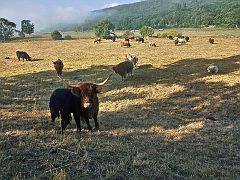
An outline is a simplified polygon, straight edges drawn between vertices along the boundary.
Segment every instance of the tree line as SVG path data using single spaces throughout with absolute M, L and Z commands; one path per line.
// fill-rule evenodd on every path
M 16 24 L 15 23 L 8 20 L 4 18 L 0 18 L 0 39 L 1 41 L 5 41 L 11 39 L 14 35 L 14 33 L 19 33 L 17 34 L 21 37 L 25 37 L 25 34 L 31 35 L 30 34 L 34 33 L 34 26 L 31 22 L 30 20 L 22 20 L 21 23 L 21 30 L 17 30 L 16 28 Z
M 97 13 L 102 14 L 97 18 L 93 19 L 90 17 L 84 24 L 72 26 L 73 30 L 80 31 L 93 29 L 93 28 L 97 21 L 108 18 L 113 22 L 117 30 L 122 30 L 139 29 L 144 26 L 150 26 L 156 29 L 161 28 L 165 28 L 198 27 L 205 27 L 213 25 L 219 27 L 232 27 L 230 28 L 240 27 L 240 0 L 207 0 L 181 0 L 176 1 L 170 0 L 169 1 L 163 0 L 149 0 L 138 3 L 120 6 L 99 11 L 93 12 L 93 17 Z

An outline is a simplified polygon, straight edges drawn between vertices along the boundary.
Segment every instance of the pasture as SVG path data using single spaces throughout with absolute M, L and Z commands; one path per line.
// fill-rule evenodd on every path
M 221 35 L 212 36 L 215 32 L 190 32 L 190 40 L 186 45 L 175 46 L 173 40 L 152 38 L 150 40 L 156 43 L 157 47 L 148 47 L 148 40 L 144 43 L 131 42 L 131 48 L 120 47 L 120 38 L 115 42 L 104 40 L 98 44 L 94 44 L 92 38 L 57 41 L 46 39 L 34 41 L 17 41 L 0 44 L 0 117 L 1 121 L 0 142 L 0 179 L 186 179 L 240 179 L 240 173 L 240 102 L 240 38 Z M 58 134 L 60 122 L 57 118 L 55 126 L 50 123 L 50 114 L 48 104 L 51 93 L 57 88 L 65 86 L 57 77 L 51 61 L 60 58 L 64 63 L 63 78 L 69 81 L 83 81 L 100 82 L 106 78 L 112 70 L 113 66 L 123 61 L 124 55 L 128 53 L 138 55 L 139 61 L 133 75 L 122 82 L 120 75 L 114 74 L 105 87 L 105 93 L 99 94 L 100 108 L 99 118 L 100 130 L 91 132 L 85 130 L 80 134 L 76 134 L 76 126 L 74 119 L 63 135 Z M 32 58 L 32 61 L 18 61 L 15 54 L 17 50 L 27 51 Z M 207 73 L 206 68 L 213 63 L 219 67 L 219 73 L 214 75 Z M 208 39 L 211 35 L 215 40 L 215 44 L 209 44 Z M 84 128 L 86 123 L 81 122 Z M 93 125 L 93 119 L 89 122 Z

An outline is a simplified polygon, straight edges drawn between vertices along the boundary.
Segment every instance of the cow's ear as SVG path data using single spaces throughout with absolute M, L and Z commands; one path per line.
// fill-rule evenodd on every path
M 95 92 L 98 93 L 103 93 L 104 89 L 102 85 L 98 86 L 100 85 L 94 85 Z
M 76 96 L 79 97 L 80 97 L 81 93 L 80 89 L 76 87 L 72 87 L 74 88 L 71 88 L 71 93 Z

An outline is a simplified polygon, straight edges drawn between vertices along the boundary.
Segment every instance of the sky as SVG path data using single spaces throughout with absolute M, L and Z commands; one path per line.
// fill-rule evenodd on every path
M 21 29 L 20 24 L 22 20 L 30 20 L 34 25 L 36 30 L 42 30 L 52 25 L 56 24 L 69 22 L 70 23 L 80 23 L 84 21 L 90 11 L 101 9 L 109 7 L 112 7 L 123 4 L 127 4 L 142 1 L 140 0 L 1 0 L 0 11 L 0 18 L 4 18 L 17 24 L 17 29 Z

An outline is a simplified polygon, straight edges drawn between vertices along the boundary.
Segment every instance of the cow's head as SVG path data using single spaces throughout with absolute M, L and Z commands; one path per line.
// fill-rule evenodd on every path
M 102 92 L 102 86 L 99 86 L 95 84 L 91 83 L 77 83 L 79 84 L 71 85 L 68 87 L 71 88 L 71 92 L 76 96 L 81 98 L 82 106 L 84 108 L 93 108 L 95 103 L 96 102 L 94 102 L 97 97 L 97 94 Z
M 112 75 L 112 72 L 103 82 L 99 83 L 77 82 L 79 83 L 70 84 L 66 83 L 60 76 L 58 76 L 67 86 L 67 87 L 71 89 L 72 94 L 76 96 L 81 98 L 82 106 L 82 107 L 86 109 L 89 108 L 91 109 L 94 108 L 96 102 L 94 101 L 98 101 L 97 98 L 97 94 L 102 92 L 103 90 L 103 86 L 109 79 Z

